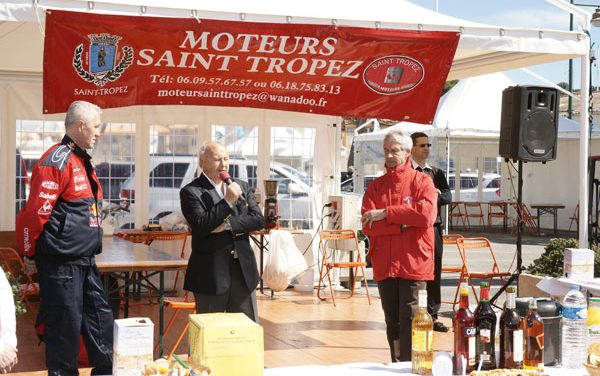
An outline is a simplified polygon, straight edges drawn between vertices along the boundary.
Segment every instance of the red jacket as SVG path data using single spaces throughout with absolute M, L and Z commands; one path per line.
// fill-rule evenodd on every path
M 385 220 L 374 222 L 372 227 L 364 226 L 363 231 L 370 239 L 370 255 L 373 268 L 374 280 L 378 281 L 392 277 L 415 280 L 432 280 L 434 276 L 434 231 L 433 226 L 437 213 L 437 191 L 430 177 L 413 169 L 409 161 L 402 166 L 395 169 L 387 169 L 387 173 L 370 184 L 363 198 L 362 205 L 362 213 L 375 209 L 387 208 L 387 216 Z
M 17 245 L 23 255 L 30 257 L 39 256 L 62 262 L 74 261 L 83 257 L 90 257 L 101 251 L 102 237 L 101 218 L 102 190 L 88 153 L 78 146 L 66 135 L 60 144 L 55 145 L 45 152 L 33 169 L 28 200 L 26 205 L 17 216 L 16 223 Z

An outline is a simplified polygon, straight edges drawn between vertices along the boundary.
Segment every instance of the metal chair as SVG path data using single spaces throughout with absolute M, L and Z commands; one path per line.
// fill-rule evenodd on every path
M 512 205 L 516 213 L 516 217 L 514 220 L 514 224 L 513 229 L 516 229 L 518 222 L 518 213 L 521 212 L 521 219 L 523 222 L 526 230 L 530 230 L 532 234 L 537 234 L 538 232 L 537 222 L 539 219 L 531 214 L 525 204 L 518 205 L 515 201 Z
M 443 245 L 456 245 L 458 250 L 457 240 L 465 237 L 460 234 L 442 234 Z M 442 273 L 461 273 L 464 267 L 464 264 L 460 266 L 442 266 Z M 442 301 L 442 303 L 451 304 L 455 306 L 458 302 L 456 295 L 453 301 Z M 459 282 L 460 285 L 460 279 Z
M 457 226 L 458 224 L 458 220 L 462 221 L 462 224 L 465 229 L 467 227 L 464 214 L 461 209 L 462 203 L 461 201 L 454 201 L 450 203 L 449 208 L 449 214 L 450 228 L 452 228 L 453 227 L 454 219 L 457 218 Z
M 491 229 L 493 223 L 493 219 L 502 219 L 503 229 L 505 231 L 507 230 L 507 226 L 509 217 L 508 212 L 508 203 L 505 201 L 489 201 L 488 204 L 488 215 L 487 213 L 488 221 L 488 228 Z
M 185 292 L 184 296 L 178 297 L 164 297 L 164 307 L 174 309 L 173 314 L 167 324 L 163 333 L 163 338 L 167 338 L 167 334 L 182 310 L 189 310 L 191 314 L 195 313 L 195 301 L 193 297 L 189 297 L 189 292 Z M 189 328 L 189 320 L 188 320 L 178 336 L 177 339 L 167 357 L 167 359 L 170 359 L 177 349 L 184 336 L 187 332 Z M 158 340 L 154 347 L 155 351 L 159 345 Z
M 327 278 L 331 295 L 329 296 L 332 300 L 335 307 L 335 297 L 331 275 L 332 269 L 348 269 L 350 273 L 351 278 L 349 278 L 350 292 L 345 298 L 351 298 L 354 294 L 358 270 L 360 269 L 365 283 L 365 288 L 369 304 L 371 303 L 365 269 L 367 263 L 363 261 L 359 249 L 358 241 L 353 230 L 337 229 L 339 230 L 323 230 L 319 232 L 320 240 L 320 250 L 322 254 L 317 295 L 320 300 L 324 300 L 329 298 L 321 295 L 321 288 L 325 278 Z M 345 252 L 350 253 L 350 261 L 341 261 L 341 252 Z M 354 252 L 356 254 L 356 258 L 351 257 Z
M 0 264 L 5 272 L 10 272 L 19 282 L 19 290 L 21 298 L 21 301 L 25 303 L 29 311 L 33 312 L 32 306 L 29 299 L 31 297 L 39 297 L 40 292 L 38 283 L 33 281 L 32 277 L 22 272 L 24 265 L 23 260 L 20 255 L 15 249 L 6 247 L 0 247 Z
M 504 278 L 512 276 L 510 272 L 502 272 L 499 267 L 489 240 L 483 237 L 476 237 L 474 238 L 460 238 L 456 240 L 460 254 L 463 263 L 463 267 L 459 279 L 459 286 L 457 286 L 454 300 L 456 301 L 458 296 L 460 283 L 464 282 L 468 283 L 471 287 L 477 303 L 479 299 L 472 279 L 487 279 L 491 288 L 493 278 L 499 278 L 503 284 Z M 474 268 L 470 262 L 473 257 L 477 257 L 479 264 L 490 265 L 486 270 L 478 270 Z M 480 262 L 486 257 L 488 262 Z
M 579 204 L 578 202 L 573 213 L 569 218 L 570 220 L 569 231 L 571 231 L 572 226 L 575 222 L 577 232 L 578 232 L 579 222 Z
M 482 209 L 480 202 L 472 202 L 464 201 L 463 204 L 465 211 L 464 215 L 466 219 L 468 229 L 472 228 L 471 227 L 470 218 L 474 219 L 478 219 L 481 226 L 483 227 L 485 226 L 484 217 Z

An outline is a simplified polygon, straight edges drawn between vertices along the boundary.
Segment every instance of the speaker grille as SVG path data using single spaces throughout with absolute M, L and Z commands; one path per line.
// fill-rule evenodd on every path
M 542 158 L 551 153 L 554 147 L 556 138 L 556 130 L 554 124 L 554 120 L 550 113 L 543 111 L 536 111 L 526 116 L 526 118 L 521 129 L 522 135 L 521 134 L 522 145 L 526 152 L 532 156 L 538 158 Z

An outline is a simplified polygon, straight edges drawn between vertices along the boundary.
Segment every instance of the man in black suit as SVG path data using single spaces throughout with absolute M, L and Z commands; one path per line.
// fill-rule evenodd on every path
M 184 289 L 194 293 L 197 313 L 224 312 L 242 312 L 258 323 L 258 314 L 256 304 L 256 288 L 259 278 L 256 260 L 249 241 L 249 232 L 264 228 L 265 220 L 247 183 L 236 178 L 229 186 L 221 180 L 219 174 L 223 171 L 228 171 L 229 156 L 225 147 L 217 142 L 209 142 L 201 147 L 199 157 L 202 174 L 179 191 L 182 211 L 192 231 L 192 251 L 185 276 Z
M 448 332 L 449 329 L 440 321 L 438 321 L 438 314 L 441 304 L 441 275 L 443 251 L 442 232 L 441 206 L 449 204 L 452 200 L 451 191 L 443 171 L 427 164 L 431 145 L 426 134 L 421 132 L 416 132 L 410 135 L 413 142 L 411 153 L 411 160 L 413 168 L 426 173 L 432 177 L 435 186 L 438 191 L 437 210 L 437 216 L 434 224 L 435 234 L 434 263 L 434 280 L 427 281 L 428 311 L 432 316 L 434 323 L 434 330 L 440 332 Z

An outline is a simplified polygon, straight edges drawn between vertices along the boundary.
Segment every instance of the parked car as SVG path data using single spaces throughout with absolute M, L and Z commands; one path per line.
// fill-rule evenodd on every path
M 499 174 L 491 173 L 483 174 L 482 189 L 482 202 L 487 202 L 501 199 L 501 177 Z M 478 198 L 478 173 L 460 173 L 460 201 L 480 201 Z M 455 192 L 455 176 L 453 175 L 448 176 L 449 182 L 449 186 L 452 192 L 453 199 L 456 199 Z
M 21 208 L 25 205 L 28 196 L 29 190 L 29 182 L 28 171 L 24 160 L 21 155 L 20 151 L 17 148 L 16 153 L 16 212 L 19 212 Z
M 174 211 L 180 211 L 179 190 L 199 175 L 197 157 L 193 155 L 151 155 L 150 160 L 149 187 L 149 222 L 156 222 L 164 216 Z M 309 228 L 312 223 L 313 188 L 307 184 L 311 180 L 301 172 L 287 165 L 272 161 L 270 171 L 270 178 L 279 180 L 278 204 L 281 225 L 286 226 Z M 240 158 L 230 158 L 229 163 L 229 175 L 247 181 L 252 188 L 257 189 L 256 161 Z M 121 184 L 120 197 L 123 202 L 122 208 L 133 211 L 135 203 L 134 175 L 133 174 Z M 129 222 L 133 222 L 133 216 L 129 215 Z M 131 227 L 128 222 L 122 227 Z M 264 192 L 260 199 L 265 200 Z

